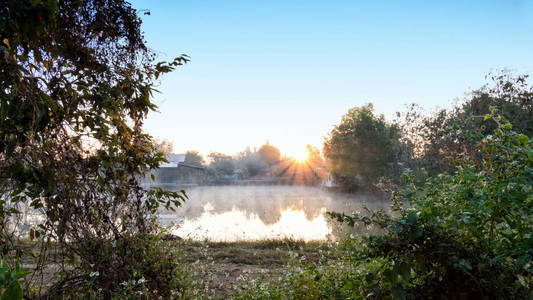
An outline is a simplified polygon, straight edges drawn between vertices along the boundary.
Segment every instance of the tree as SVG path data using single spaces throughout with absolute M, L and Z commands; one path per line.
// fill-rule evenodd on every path
M 258 152 L 261 157 L 267 164 L 271 166 L 276 163 L 280 161 L 281 155 L 280 151 L 277 147 L 270 145 L 268 141 L 266 143 L 259 148 Z
M 406 143 L 412 145 L 413 155 L 419 158 L 427 166 L 439 172 L 450 168 L 450 161 L 444 159 L 461 153 L 476 156 L 476 144 L 484 137 L 492 133 L 496 128 L 497 124 L 493 121 L 484 121 L 483 116 L 490 113 L 490 107 L 494 108 L 499 114 L 507 119 L 513 125 L 513 129 L 518 132 L 529 136 L 533 135 L 533 88 L 527 85 L 528 75 L 515 76 L 503 71 L 497 74 L 488 75 L 492 83 L 472 92 L 461 104 L 448 109 L 442 109 L 431 115 L 425 115 L 417 105 L 411 105 L 409 110 L 403 115 L 404 119 L 398 123 L 403 130 L 403 136 L 408 138 Z
M 154 84 L 160 76 L 187 62 L 187 56 L 181 56 L 169 63 L 154 61 L 155 55 L 146 47 L 140 30 L 141 20 L 127 2 L 120 0 L 37 1 L 23 0 L 5 0 L 0 5 L 0 203 L 0 236 L 3 256 L 20 253 L 13 242 L 13 226 L 23 203 L 41 212 L 45 222 L 30 230 L 30 239 L 38 238 L 42 243 L 40 263 L 47 257 L 47 240 L 55 241 L 57 248 L 56 257 L 64 259 L 57 264 L 63 266 L 66 261 L 76 262 L 73 266 L 65 269 L 63 280 L 53 290 L 59 293 L 69 291 L 68 283 L 74 288 L 88 278 L 89 270 L 98 271 L 100 276 L 93 280 L 95 288 L 101 288 L 108 299 L 111 292 L 120 288 L 119 283 L 131 279 L 138 274 L 150 277 L 151 290 L 156 289 L 163 293 L 169 292 L 166 276 L 171 269 L 159 269 L 160 263 L 148 261 L 147 251 L 160 251 L 152 249 L 149 236 L 155 232 L 154 216 L 160 203 L 170 208 L 180 205 L 185 195 L 154 188 L 146 189 L 138 182 L 147 170 L 158 167 L 164 156 L 156 151 L 150 136 L 142 131 L 143 119 L 157 107 L 151 100 Z
M 236 163 L 238 167 L 242 172 L 245 176 L 251 177 L 255 176 L 259 174 L 263 171 L 268 170 L 268 164 L 261 158 L 260 154 L 256 151 L 251 151 L 248 146 L 245 151 L 240 152 L 236 158 Z
M 234 174 L 235 168 L 235 164 L 234 159 L 230 156 L 222 153 L 214 152 L 213 152 L 208 155 L 208 157 L 210 161 L 210 167 L 216 171 L 218 173 L 224 175 L 230 175 Z
M 185 157 L 184 162 L 187 163 L 201 166 L 202 165 L 204 164 L 204 160 L 201 154 L 197 151 L 188 151 L 185 153 Z
M 307 154 L 308 152 L 307 160 L 309 163 L 318 166 L 322 166 L 324 163 L 324 161 L 320 151 L 317 147 L 314 147 L 309 144 L 307 144 L 306 146 Z
M 155 149 L 159 152 L 163 153 L 165 156 L 173 152 L 174 147 L 173 142 L 163 138 L 164 139 L 155 139 L 154 143 Z
M 383 115 L 374 116 L 372 103 L 365 106 L 352 108 L 343 116 L 340 124 L 335 126 L 326 139 L 324 145 L 324 154 L 331 164 L 331 173 L 337 183 L 347 190 L 352 191 L 364 187 L 370 187 L 376 183 L 380 177 L 395 178 L 398 172 L 397 162 L 400 149 L 399 144 L 400 133 L 397 127 L 386 122 Z

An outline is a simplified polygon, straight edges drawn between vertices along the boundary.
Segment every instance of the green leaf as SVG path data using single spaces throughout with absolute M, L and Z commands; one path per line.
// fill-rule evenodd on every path
M 527 144 L 529 141 L 530 140 L 529 137 L 523 134 L 517 134 L 516 137 L 519 142 L 523 145 Z
M 394 299 L 406 300 L 407 292 L 402 287 L 398 286 L 394 286 L 391 290 Z
M 13 281 L 2 294 L 0 299 L 3 300 L 18 300 L 22 299 L 22 289 L 18 281 Z
M 420 212 L 410 211 L 407 216 L 407 223 L 410 225 L 412 225 L 416 223 L 420 215 Z

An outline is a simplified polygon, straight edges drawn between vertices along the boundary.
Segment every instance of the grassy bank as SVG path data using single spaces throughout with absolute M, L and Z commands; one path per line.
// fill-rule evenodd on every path
M 341 255 L 338 243 L 326 242 L 308 242 L 286 239 L 288 240 L 273 240 L 226 242 L 171 241 L 180 253 L 183 263 L 187 265 L 187 276 L 193 298 L 206 298 L 225 299 L 229 297 L 241 297 L 243 290 L 261 281 L 274 281 L 281 276 L 286 273 L 288 264 L 296 257 L 303 258 L 309 263 L 322 264 L 337 260 Z
M 175 252 L 182 267 L 175 275 L 186 289 L 186 294 L 182 295 L 176 294 L 176 299 L 217 299 L 242 298 L 249 289 L 260 283 L 275 284 L 282 276 L 286 276 L 291 266 L 296 262 L 327 266 L 342 258 L 342 249 L 338 242 L 327 242 L 295 240 L 290 239 L 280 240 L 266 240 L 231 242 L 218 242 L 183 240 L 162 241 L 161 246 L 171 248 Z M 31 273 L 28 278 L 34 283 L 30 288 L 33 297 L 38 298 L 48 294 L 56 281 L 60 279 L 58 265 L 50 263 L 42 270 L 37 270 Z M 31 269 L 35 268 L 36 259 L 31 253 L 37 247 L 32 243 L 24 241 L 24 248 L 28 250 L 26 255 L 22 261 L 24 267 Z M 49 251 L 52 256 L 54 247 L 49 247 Z M 135 299 L 142 295 L 131 295 Z

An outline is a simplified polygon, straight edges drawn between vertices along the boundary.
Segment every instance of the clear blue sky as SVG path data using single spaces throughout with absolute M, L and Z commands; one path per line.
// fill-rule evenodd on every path
M 533 73 L 533 1 L 310 1 L 158 1 L 137 0 L 131 2 L 135 9 L 150 9 L 151 15 L 143 16 L 143 30 L 149 46 L 159 54 L 158 60 L 170 60 L 184 52 L 193 58 L 190 63 L 162 79 L 156 99 L 161 113 L 152 113 L 144 126 L 153 136 L 166 138 L 174 142 L 175 153 L 194 149 L 206 154 L 212 150 L 233 154 L 248 146 L 261 146 L 267 139 L 287 154 L 302 152 L 308 143 L 321 148 L 323 139 L 349 108 L 372 102 L 377 112 L 382 113 L 389 119 L 407 103 L 416 102 L 429 109 L 449 106 L 455 98 L 462 98 L 464 93 L 485 83 L 484 77 L 490 70 L 507 68 L 517 73 Z

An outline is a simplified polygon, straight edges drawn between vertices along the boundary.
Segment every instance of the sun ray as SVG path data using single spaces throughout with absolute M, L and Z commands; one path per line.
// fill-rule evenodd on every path
M 308 151 L 307 153 L 306 149 L 302 148 L 301 150 L 299 149 L 287 153 L 287 156 L 292 159 L 299 163 L 302 163 L 307 161 L 309 156 Z

